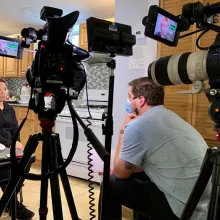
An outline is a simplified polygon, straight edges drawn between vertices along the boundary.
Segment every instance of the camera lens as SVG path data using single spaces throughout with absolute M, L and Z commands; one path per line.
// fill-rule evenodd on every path
M 198 52 L 192 53 L 187 53 L 179 54 L 171 56 L 163 57 L 151 63 L 148 69 L 148 75 L 151 81 L 155 84 L 165 86 L 171 85 L 186 84 L 192 84 L 192 82 L 199 81 L 203 81 L 207 79 L 208 79 L 206 68 L 207 52 Z

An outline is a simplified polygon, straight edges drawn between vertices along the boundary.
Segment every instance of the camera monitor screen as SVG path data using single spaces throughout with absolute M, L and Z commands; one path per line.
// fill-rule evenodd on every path
M 23 50 L 21 47 L 21 44 L 19 40 L 17 39 L 9 38 L 1 36 L 0 37 L 0 56 L 10 57 L 13 58 L 20 59 L 22 58 L 22 54 Z
M 154 35 L 159 36 L 159 37 L 164 39 L 170 42 L 174 42 L 176 33 L 177 31 L 177 22 L 174 21 L 159 13 L 158 13 L 156 22 L 156 26 L 154 31 Z

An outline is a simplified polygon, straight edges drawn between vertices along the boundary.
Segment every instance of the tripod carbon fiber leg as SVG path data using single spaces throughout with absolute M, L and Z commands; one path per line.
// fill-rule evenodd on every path
M 48 180 L 47 178 L 43 178 L 41 181 L 40 196 L 40 206 L 39 210 L 40 220 L 46 220 L 46 218 L 48 211 L 47 204 L 48 186 Z M 48 150 L 47 146 L 48 146 L 46 142 L 49 140 L 47 138 L 42 136 L 43 143 L 42 148 L 42 155 L 41 170 L 41 174 L 45 174 L 48 173 L 48 167 L 47 163 L 48 159 Z
M 48 171 L 52 172 L 59 166 L 63 164 L 63 160 L 61 150 L 59 135 L 55 133 L 52 133 L 53 121 L 46 121 L 41 123 L 41 125 L 43 128 L 43 144 L 42 167 L 42 172 L 48 173 Z M 63 220 L 62 204 L 61 199 L 60 188 L 59 183 L 58 174 L 51 177 L 50 176 L 51 193 L 52 197 L 53 213 L 54 220 Z M 67 174 L 64 168 L 60 173 L 60 175 L 63 185 L 68 204 L 72 219 L 76 220 L 80 220 L 77 214 L 75 205 L 70 186 Z M 41 220 L 46 219 L 47 209 L 47 196 L 45 197 L 47 194 L 48 180 L 45 180 L 46 183 L 42 182 L 42 192 L 41 190 L 42 205 L 43 209 L 40 211 L 42 218 Z M 42 193 L 46 193 L 43 196 Z
M 76 220 L 80 220 L 76 211 L 76 208 L 73 197 L 71 190 L 71 188 L 68 179 L 67 173 L 65 169 L 64 170 L 60 172 L 60 176 L 63 186 L 65 194 L 68 204 L 70 212 L 72 219 Z M 58 164 L 59 166 L 63 164 L 63 159 L 61 151 L 61 149 L 62 151 L 59 137 L 59 133 L 58 135 L 57 133 L 52 135 L 52 142 L 56 145 L 57 153 L 57 158 Z

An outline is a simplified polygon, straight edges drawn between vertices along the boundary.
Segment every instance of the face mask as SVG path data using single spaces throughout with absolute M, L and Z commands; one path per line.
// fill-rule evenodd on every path
M 131 104 L 128 98 L 126 101 L 126 105 L 125 109 L 126 107 L 126 112 L 129 113 L 133 113 L 133 111 L 131 109 Z

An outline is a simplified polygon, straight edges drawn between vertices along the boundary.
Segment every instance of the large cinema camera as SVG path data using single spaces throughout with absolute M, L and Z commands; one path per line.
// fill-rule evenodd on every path
M 189 52 L 181 54 L 172 55 L 160 58 L 149 65 L 148 72 L 149 77 L 152 82 L 153 83 L 160 86 L 168 86 L 182 84 L 193 84 L 194 87 L 198 86 L 199 88 L 192 90 L 192 93 L 198 93 L 205 89 L 205 91 L 205 93 L 210 103 L 209 110 L 209 116 L 214 122 L 214 129 L 217 133 L 217 138 L 220 143 L 220 64 L 220 27 L 214 24 L 218 22 L 217 14 L 220 14 L 220 2 L 213 4 L 204 5 L 200 2 L 186 4 L 182 8 L 182 14 L 177 16 L 170 13 L 155 5 L 150 7 L 148 16 L 145 17 L 142 22 L 145 27 L 145 35 L 169 46 L 177 46 L 179 39 L 196 33 L 202 31 L 195 42 L 197 47 L 202 50 L 206 50 L 208 51 L 194 52 Z M 208 149 L 204 159 L 200 174 L 180 218 L 182 220 L 189 220 L 191 217 L 211 176 L 212 176 L 212 189 L 208 214 L 208 220 L 216 220 L 220 218 L 219 205 L 220 170 L 220 147 L 212 149 Z M 203 47 L 199 45 L 199 41 L 202 36 L 210 30 L 217 32 L 217 36 L 213 44 L 208 47 Z M 195 22 L 197 30 L 180 36 L 180 33 L 188 30 Z M 208 80 L 210 88 L 204 89 L 205 82 L 203 81 Z

